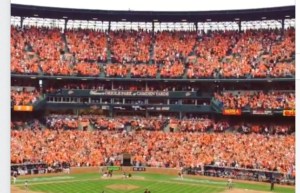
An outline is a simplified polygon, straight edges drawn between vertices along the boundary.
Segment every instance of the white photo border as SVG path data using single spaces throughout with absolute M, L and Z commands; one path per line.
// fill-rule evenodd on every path
M 0 50 L 1 54 L 0 55 L 1 67 L 0 84 L 1 90 L 0 101 L 1 105 L 0 118 L 1 125 L 0 140 L 0 145 L 1 149 L 0 154 L 1 159 L 0 160 L 0 192 L 10 192 L 10 141 L 10 108 L 11 110 L 10 103 L 10 84 L 11 80 L 10 75 L 10 9 L 11 11 L 10 4 L 10 0 L 1 0 L 0 3 L 1 10 L 0 15 L 0 22 L 1 26 L 0 35 Z
M 0 96 L 1 107 L 0 116 L 1 125 L 0 142 L 1 149 L 0 154 L 1 157 L 0 162 L 0 192 L 10 192 L 10 110 L 10 80 L 10 54 L 9 56 L 10 50 L 10 0 L 1 0 L 0 3 L 1 10 L 0 15 L 0 22 L 1 26 L 0 35 L 1 35 L 0 42 L 0 47 L 1 55 L 0 53 L 1 69 L 2 74 L 0 77 L 0 82 L 2 90 L 2 94 Z M 297 68 L 299 68 L 300 63 L 297 59 L 300 55 L 299 42 L 298 30 L 296 30 L 296 65 L 296 80 L 296 96 L 299 96 L 298 92 L 300 89 L 300 78 L 297 72 Z M 166 7 L 178 3 L 174 1 L 169 5 L 170 1 L 162 1 L 156 6 L 161 6 Z M 229 2 L 221 1 L 217 4 L 221 7 L 228 7 Z M 296 149 L 296 167 L 299 163 L 298 155 L 300 154 L 300 150 L 297 148 Z M 107 7 L 107 5 L 102 4 L 111 4 L 110 0 L 101 2 L 102 6 Z M 300 109 L 300 101 L 296 97 L 296 107 L 297 105 L 296 109 Z M 229 4 L 233 5 L 241 1 L 235 0 L 231 0 Z M 296 6 L 296 18 L 300 12 L 300 8 Z M 300 148 L 300 140 L 296 140 L 296 146 Z M 298 125 L 300 124 L 300 120 L 296 119 L 296 130 Z M 297 139 L 300 134 L 296 131 L 296 135 L 296 139 Z M 297 183 L 300 179 L 296 178 L 296 190 L 297 188 Z M 298 20 L 296 19 L 296 26 L 299 24 Z M 178 2 L 180 4 L 183 2 Z

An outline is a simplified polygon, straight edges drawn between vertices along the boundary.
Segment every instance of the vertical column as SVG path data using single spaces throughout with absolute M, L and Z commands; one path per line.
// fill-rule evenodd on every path
M 285 23 L 285 19 L 283 18 L 281 22 L 282 26 L 281 33 L 281 39 L 283 37 L 284 33 Z
M 114 90 L 114 82 L 112 80 L 111 85 L 111 90 Z
M 239 32 L 241 32 L 241 21 L 239 21 L 238 24 Z
M 145 116 L 147 119 L 149 117 L 149 113 L 146 109 Z
M 65 34 L 67 27 L 68 19 L 65 19 L 64 28 L 63 32 L 64 31 Z
M 152 34 L 154 34 L 154 32 L 155 26 L 154 28 L 155 24 L 154 26 L 154 21 L 152 21 Z
M 198 30 L 198 26 L 197 22 L 194 22 L 195 28 L 197 32 Z
M 22 30 L 23 27 L 24 17 L 21 17 L 20 25 L 22 26 L 20 26 Z
M 109 117 L 113 117 L 113 108 L 114 107 L 110 106 L 109 115 Z
M 145 83 L 145 90 L 148 91 L 148 84 L 146 80 Z
M 111 21 L 109 21 L 108 30 L 109 33 L 111 29 Z

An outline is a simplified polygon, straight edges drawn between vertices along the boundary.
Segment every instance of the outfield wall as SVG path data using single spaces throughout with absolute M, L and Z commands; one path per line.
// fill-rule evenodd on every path
M 133 171 L 133 167 L 132 166 L 130 167 L 121 167 L 121 171 L 128 173 L 146 173 L 163 174 L 176 175 L 181 171 L 180 169 L 168 168 L 159 168 L 149 167 L 145 167 L 145 171 Z M 89 173 L 96 173 L 100 171 L 100 168 L 98 167 L 73 167 L 71 168 L 71 172 L 72 174 Z M 106 169 L 106 166 L 102 167 Z

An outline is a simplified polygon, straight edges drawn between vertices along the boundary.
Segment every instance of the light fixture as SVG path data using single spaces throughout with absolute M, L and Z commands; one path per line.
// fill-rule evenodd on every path
M 211 19 L 206 19 L 206 21 L 211 21 Z
M 159 20 L 155 19 L 152 21 L 156 22 Z
M 126 19 L 121 19 L 122 21 L 126 21 Z
M 240 18 L 235 18 L 235 20 L 240 20 Z
M 266 17 L 262 17 L 262 19 L 266 19 Z
M 288 18 L 291 16 L 289 15 L 284 16 L 287 18 Z
M 97 20 L 99 18 L 93 18 L 93 20 Z
M 182 19 L 182 22 L 186 22 L 187 20 L 186 19 Z
M 63 16 L 64 19 L 65 17 L 65 19 L 69 17 L 65 16 Z
M 39 17 L 37 16 L 39 15 L 35 14 L 32 16 Z

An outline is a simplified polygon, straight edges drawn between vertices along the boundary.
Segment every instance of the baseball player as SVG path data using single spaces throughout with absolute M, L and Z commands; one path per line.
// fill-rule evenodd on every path
M 178 176 L 180 179 L 183 179 L 183 174 L 180 172 L 179 171 Z
M 229 178 L 227 184 L 228 188 L 231 189 L 232 189 L 232 180 L 233 179 Z
M 16 184 L 17 176 L 17 172 L 15 170 L 13 173 L 13 184 Z
M 28 183 L 29 182 L 25 181 L 25 187 L 26 193 L 28 190 Z

